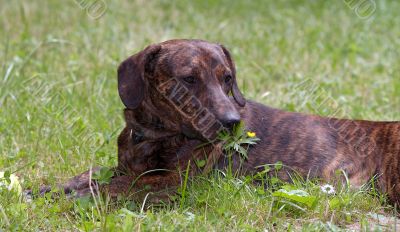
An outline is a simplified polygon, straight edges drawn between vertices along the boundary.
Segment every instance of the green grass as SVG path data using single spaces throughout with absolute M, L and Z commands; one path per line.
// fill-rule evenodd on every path
M 122 113 L 123 106 L 117 93 L 116 70 L 119 63 L 148 44 L 174 38 L 198 38 L 222 43 L 230 49 L 236 61 L 239 83 L 247 98 L 275 107 L 289 110 L 328 115 L 330 110 L 317 110 L 312 106 L 320 101 L 304 104 L 306 92 L 295 87 L 307 78 L 334 100 L 347 117 L 375 120 L 400 120 L 400 65 L 399 61 L 400 33 L 399 1 L 376 1 L 376 11 L 370 20 L 362 20 L 342 1 L 198 1 L 190 3 L 185 1 L 107 1 L 107 10 L 101 18 L 94 20 L 74 1 L 0 1 L 0 171 L 12 171 L 20 177 L 24 188 L 46 184 L 55 184 L 86 170 L 92 165 L 112 166 L 116 165 L 116 139 L 124 124 Z M 208 178 L 199 177 L 189 181 L 184 200 L 178 198 L 176 203 L 162 206 L 142 206 L 141 202 L 120 201 L 111 203 L 105 199 L 78 200 L 39 198 L 27 203 L 8 191 L 0 191 L 0 230 L 115 230 L 212 231 L 284 231 L 288 230 L 327 231 L 362 227 L 365 231 L 377 224 L 369 215 L 382 214 L 388 217 L 394 214 L 394 209 L 385 203 L 384 198 L 374 197 L 373 191 L 341 189 L 332 197 L 321 192 L 318 184 L 311 181 L 297 182 L 290 187 L 303 190 L 317 199 L 316 205 L 299 209 L 272 194 L 281 187 L 277 179 L 271 188 L 265 189 L 249 183 L 249 177 L 235 178 L 231 177 L 223 178 L 217 173 Z M 328 207 L 333 198 L 340 199 L 337 208 Z

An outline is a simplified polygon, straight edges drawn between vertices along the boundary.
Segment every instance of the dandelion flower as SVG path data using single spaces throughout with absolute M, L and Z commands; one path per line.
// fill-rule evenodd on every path
M 333 186 L 328 184 L 324 184 L 326 185 L 321 186 L 321 191 L 329 195 L 334 194 L 335 192 L 335 190 Z
M 247 136 L 251 138 L 255 137 L 256 135 L 256 133 L 254 132 L 249 132 L 251 131 L 247 132 Z

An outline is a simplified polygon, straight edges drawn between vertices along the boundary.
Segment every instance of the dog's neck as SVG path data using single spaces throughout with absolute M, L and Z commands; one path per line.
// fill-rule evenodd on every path
M 134 135 L 142 140 L 161 140 L 168 137 L 177 136 L 182 134 L 177 125 L 158 116 L 153 113 L 154 111 L 151 106 L 143 104 L 136 109 L 125 109 L 124 114 L 127 128 L 131 130 Z

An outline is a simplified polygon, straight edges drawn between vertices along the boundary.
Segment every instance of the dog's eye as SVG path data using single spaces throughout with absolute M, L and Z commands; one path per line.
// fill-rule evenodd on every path
M 186 76 L 188 77 L 184 77 L 183 79 L 186 83 L 191 84 L 195 84 L 196 82 L 196 80 L 194 76 Z
M 232 76 L 231 75 L 227 75 L 227 77 L 226 75 L 224 79 L 225 83 L 230 83 L 232 79 Z

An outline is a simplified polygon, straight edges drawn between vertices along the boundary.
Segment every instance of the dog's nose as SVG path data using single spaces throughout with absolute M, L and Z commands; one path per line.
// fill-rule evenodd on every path
M 226 114 L 225 114 L 221 120 L 221 122 L 223 125 L 225 127 L 230 130 L 232 130 L 234 125 L 240 122 L 240 115 L 238 113 L 234 112 L 230 112 Z

